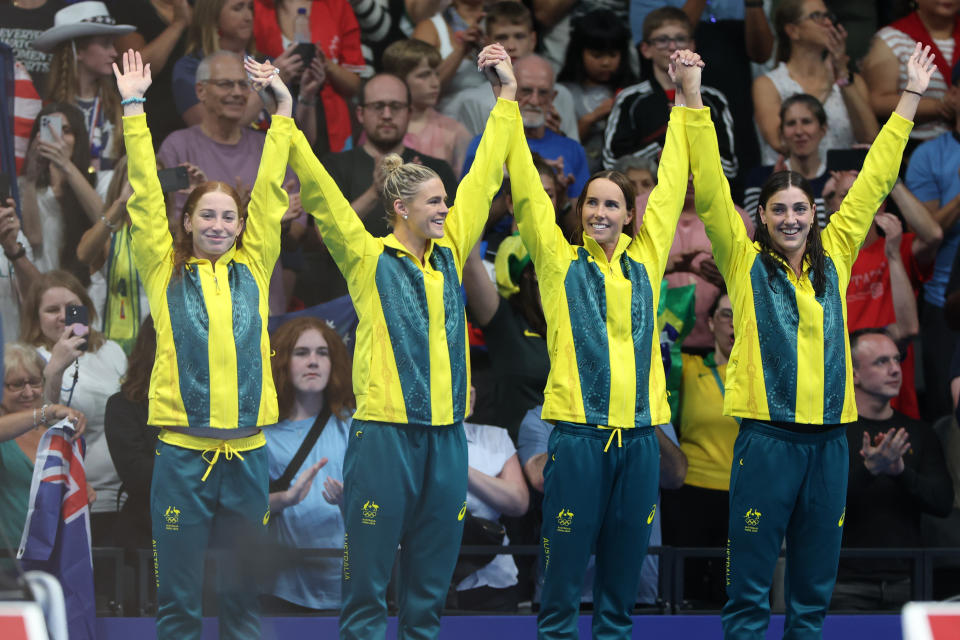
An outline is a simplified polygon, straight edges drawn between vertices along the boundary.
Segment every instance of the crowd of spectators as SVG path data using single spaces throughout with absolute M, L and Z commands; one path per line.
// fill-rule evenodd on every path
M 324 0 L 0 0 L 0 307 L 5 353 L 0 425 L 0 544 L 15 547 L 25 518 L 38 428 L 10 438 L 26 415 L 45 405 L 55 418 L 72 409 L 85 415 L 93 546 L 148 548 L 150 479 L 157 429 L 147 424 L 148 391 L 156 344 L 148 304 L 130 254 L 129 196 L 120 106 L 112 69 L 118 51 L 136 48 L 153 69 L 146 105 L 172 229 L 193 187 L 208 180 L 224 181 L 249 200 L 275 101 L 269 91 L 252 91 L 242 56 L 269 57 L 295 95 L 295 121 L 370 233 L 390 233 L 378 198 L 383 184 L 382 159 L 391 152 L 436 170 L 451 200 L 475 155 L 495 95 L 476 67 L 476 53 L 485 43 L 500 42 L 514 61 L 524 133 L 565 236 L 580 233 L 571 205 L 596 169 L 619 169 L 637 186 L 637 227 L 653 186 L 675 92 L 667 72 L 671 52 L 689 47 L 707 60 L 702 94 L 718 133 L 722 163 L 748 231 L 753 230 L 761 185 L 772 172 L 788 168 L 805 176 L 816 190 L 817 222 L 826 227 L 848 191 L 868 147 L 906 84 L 905 62 L 916 41 L 935 45 L 938 67 L 919 109 L 901 176 L 861 248 L 846 295 L 859 422 L 847 426 L 851 460 L 843 545 L 851 547 L 918 547 L 951 538 L 936 520 L 956 516 L 960 501 L 960 459 L 955 412 L 960 394 L 960 295 L 957 276 L 960 214 L 960 0 L 825 4 L 823 0 L 632 0 L 626 3 L 585 0 Z M 298 181 L 288 169 L 290 206 L 282 221 L 282 254 L 269 285 L 273 366 L 282 422 L 266 430 L 270 463 L 272 532 L 280 547 L 335 548 L 343 545 L 343 459 L 355 401 L 350 384 L 352 341 L 347 287 L 311 217 L 300 205 Z M 535 269 L 515 230 L 508 186 L 494 200 L 484 237 L 462 272 L 473 354 L 474 414 L 467 422 L 470 517 L 505 523 L 504 543 L 537 544 L 540 513 L 549 424 L 539 418 L 550 361 Z M 726 543 L 727 499 L 737 422 L 722 415 L 724 370 L 735 337 L 729 299 L 695 206 L 691 180 L 668 262 L 660 320 L 672 389 L 673 423 L 659 426 L 662 500 L 651 545 L 719 547 Z M 502 555 L 456 578 L 449 601 L 460 608 L 509 611 L 537 596 L 537 571 L 530 557 Z M 276 613 L 338 609 L 341 560 L 326 557 L 309 565 L 283 561 L 263 599 Z M 896 607 L 910 597 L 909 568 L 897 561 L 842 562 L 833 605 L 844 610 Z M 685 599 L 716 608 L 724 600 L 721 562 L 705 559 L 687 562 Z M 651 557 L 644 569 L 638 603 L 657 603 L 657 562 Z M 87 307 L 90 333 L 79 336 L 64 318 L 69 305 Z M 960 580 L 944 580 L 941 596 L 960 592 Z

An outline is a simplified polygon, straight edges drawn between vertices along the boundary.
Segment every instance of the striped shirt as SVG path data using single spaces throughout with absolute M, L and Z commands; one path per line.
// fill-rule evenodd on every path
M 697 206 L 712 244 L 714 258 L 726 282 L 734 313 L 735 341 L 726 372 L 724 415 L 814 425 L 852 422 L 857 419 L 846 317 L 846 291 L 853 263 L 878 208 L 893 187 L 912 123 L 894 113 L 880 132 L 864 162 L 864 166 L 841 205 L 821 234 L 825 257 L 826 288 L 821 296 L 816 295 L 808 263 L 798 279 L 793 269 L 781 264 L 771 275 L 764 266 L 759 245 L 748 238 L 742 220 L 733 205 L 721 166 L 714 128 L 705 108 L 687 114 L 687 135 L 690 147 L 698 152 L 690 155 Z
M 917 42 L 905 33 L 890 26 L 885 26 L 878 31 L 876 35 L 889 47 L 900 63 L 899 68 L 897 91 L 902 92 L 907 84 L 907 62 L 912 54 Z M 913 139 L 922 141 L 931 139 L 942 133 L 951 130 L 950 126 L 941 121 L 933 121 L 916 125 L 910 136 Z M 934 66 L 929 85 L 923 96 L 939 100 L 944 96 L 950 85 L 949 79 L 945 79 L 938 68 Z M 946 39 L 932 39 L 947 62 L 952 59 L 955 43 L 950 37 Z

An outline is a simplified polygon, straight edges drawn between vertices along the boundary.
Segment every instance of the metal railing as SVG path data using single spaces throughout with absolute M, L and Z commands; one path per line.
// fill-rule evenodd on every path
M 105 603 L 98 603 L 98 615 L 152 616 L 155 612 L 153 581 L 153 551 L 149 549 L 136 550 L 136 562 L 131 566 L 127 559 L 127 550 L 114 547 L 94 547 L 93 552 L 95 572 L 100 582 L 97 586 L 97 592 L 109 600 Z M 881 560 L 909 562 L 912 600 L 932 600 L 934 572 L 942 565 L 960 568 L 960 548 L 903 548 L 889 549 L 843 548 L 840 554 L 841 560 Z M 684 567 L 688 558 L 725 558 L 725 548 L 694 548 L 661 546 L 648 548 L 648 554 L 659 556 L 660 600 L 654 609 L 663 614 L 691 613 L 690 609 L 682 609 L 684 588 Z M 461 546 L 461 555 L 511 554 L 515 556 L 537 556 L 541 550 L 538 545 L 511 545 L 507 546 Z M 341 557 L 343 552 L 339 547 L 318 549 L 299 549 L 296 556 L 308 564 L 320 558 Z M 209 551 L 210 571 L 215 571 L 221 551 Z M 124 601 L 134 603 L 135 611 L 125 610 Z M 0 557 L 9 557 L 11 553 L 0 550 Z M 109 580 L 111 584 L 103 585 L 103 579 Z

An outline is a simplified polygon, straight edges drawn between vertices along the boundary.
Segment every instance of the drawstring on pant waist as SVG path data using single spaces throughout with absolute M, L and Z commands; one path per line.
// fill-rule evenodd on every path
M 617 440 L 617 447 L 622 448 L 622 427 L 613 427 L 598 425 L 598 428 L 603 429 L 607 429 L 611 430 L 610 436 L 603 451 L 606 453 L 610 447 L 613 440 L 615 436 Z
M 242 461 L 244 459 L 240 452 L 232 447 L 227 441 L 223 441 L 221 444 L 214 448 L 205 449 L 200 456 L 208 463 L 208 467 L 201 479 L 202 482 L 205 482 L 213 467 L 216 463 L 222 451 L 226 460 L 230 460 L 235 456 Z M 213 452 L 213 456 L 211 460 L 207 456 L 208 452 Z

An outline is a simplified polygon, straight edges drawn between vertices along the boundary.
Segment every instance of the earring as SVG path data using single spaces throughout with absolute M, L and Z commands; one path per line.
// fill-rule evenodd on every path
M 408 218 L 408 214 L 403 214 L 402 216 L 404 220 L 407 220 Z

